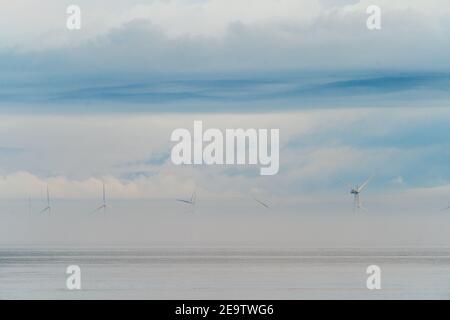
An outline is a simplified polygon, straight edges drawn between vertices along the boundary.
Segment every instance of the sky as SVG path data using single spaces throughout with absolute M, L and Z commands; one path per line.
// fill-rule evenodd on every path
M 66 7 L 74 1 L 48 0 L 37 5 L 31 0 L 1 1 L 0 26 L 0 209 L 12 222 L 18 216 L 17 229 L 4 224 L 0 241 L 28 239 L 16 230 L 30 230 L 30 239 L 59 239 L 59 233 L 33 231 L 24 218 L 29 210 L 26 199 L 32 198 L 33 213 L 43 205 L 47 185 L 60 212 L 84 216 L 101 196 L 101 184 L 106 182 L 109 201 L 118 201 L 115 214 L 116 220 L 109 233 L 113 240 L 117 228 L 126 224 L 118 214 L 125 200 L 142 219 L 152 224 L 155 237 L 141 236 L 146 239 L 192 239 L 192 233 L 183 232 L 183 223 L 190 224 L 183 207 L 172 204 L 173 198 L 188 197 L 197 187 L 203 220 L 194 220 L 205 239 L 228 240 L 230 234 L 203 231 L 221 222 L 231 227 L 240 218 L 242 230 L 232 237 L 244 241 L 284 238 L 288 242 L 294 239 L 309 242 L 311 228 L 324 235 L 318 243 L 333 242 L 343 234 L 350 234 L 341 243 L 361 243 L 367 234 L 368 222 L 352 220 L 350 189 L 373 174 L 373 178 L 362 199 L 373 225 L 382 224 L 386 241 L 401 238 L 408 244 L 421 242 L 422 237 L 413 232 L 430 219 L 436 244 L 448 241 L 441 228 L 449 223 L 448 216 L 438 210 L 450 205 L 450 59 L 450 8 L 447 1 L 267 0 L 196 0 L 188 1 L 78 0 L 82 15 L 82 30 L 66 30 Z M 194 120 L 202 120 L 207 128 L 280 128 L 280 173 L 274 176 L 261 178 L 258 166 L 174 166 L 170 160 L 170 133 L 177 128 L 192 128 Z M 374 3 L 382 9 L 382 30 L 371 31 L 366 28 L 366 8 Z M 284 220 L 269 215 L 251 201 L 252 196 L 264 199 L 274 207 L 272 213 L 291 217 Z M 289 227 L 293 220 L 304 224 L 302 236 Z M 245 233 L 254 222 L 260 225 L 253 238 Z M 404 227 L 404 217 L 412 215 L 412 227 Z M 221 208 L 213 218 L 207 216 L 216 206 Z M 339 227 L 335 231 L 323 221 L 332 221 Z M 370 238 L 373 245 L 380 236 L 374 231 Z M 153 208 L 153 217 L 144 215 L 149 206 Z M 270 225 L 279 231 L 267 236 Z M 129 231 L 138 226 L 130 220 Z

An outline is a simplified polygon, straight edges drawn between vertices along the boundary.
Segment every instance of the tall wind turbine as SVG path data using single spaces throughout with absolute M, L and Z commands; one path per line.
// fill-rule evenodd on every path
M 105 185 L 103 182 L 102 195 L 102 205 L 95 209 L 92 213 L 95 213 L 101 210 L 103 210 L 103 213 L 106 213 L 106 208 L 108 207 L 106 203 L 106 198 Z
M 48 212 L 50 215 L 51 213 L 50 196 L 49 188 L 47 185 L 47 206 L 39 212 L 41 213 Z
M 350 191 L 350 193 L 354 195 L 354 210 L 355 212 L 359 209 L 364 207 L 361 206 L 360 195 L 360 194 L 363 190 L 368 184 L 372 178 L 374 176 L 370 176 L 361 186 L 357 186 Z

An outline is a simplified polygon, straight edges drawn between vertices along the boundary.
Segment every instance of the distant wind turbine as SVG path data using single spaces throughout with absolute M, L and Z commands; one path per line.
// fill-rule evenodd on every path
M 191 196 L 191 198 L 186 200 L 187 199 L 176 199 L 176 201 L 182 202 L 192 206 L 194 208 L 195 208 L 196 200 L 196 191 L 195 189 Z
M 28 198 L 28 213 L 30 217 L 32 213 L 31 199 L 30 195 Z
M 50 196 L 49 188 L 47 185 L 47 206 L 39 212 L 41 213 L 48 212 L 50 215 L 51 213 Z
M 103 182 L 102 195 L 102 205 L 95 209 L 92 213 L 95 213 L 101 210 L 103 210 L 103 213 L 106 213 L 106 208 L 109 206 L 106 203 L 106 198 L 105 185 Z
M 372 178 L 374 176 L 370 176 L 361 186 L 357 186 L 350 191 L 350 193 L 354 195 L 354 210 L 355 212 L 359 209 L 364 207 L 361 206 L 360 198 L 360 194 L 363 190 L 368 184 Z

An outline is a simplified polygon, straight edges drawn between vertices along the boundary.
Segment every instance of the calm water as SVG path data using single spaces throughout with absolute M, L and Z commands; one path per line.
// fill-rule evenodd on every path
M 450 248 L 402 249 L 275 249 L 251 248 L 242 249 L 226 248 L 168 248 L 122 249 L 100 248 L 96 249 L 76 248 L 4 248 L 0 249 L 0 299 L 57 299 L 217 299 L 383 299 L 450 299 Z M 66 289 L 66 267 L 74 263 L 82 268 L 82 291 L 70 291 Z M 372 264 L 380 266 L 382 270 L 382 290 L 370 291 L 366 288 L 366 267 Z

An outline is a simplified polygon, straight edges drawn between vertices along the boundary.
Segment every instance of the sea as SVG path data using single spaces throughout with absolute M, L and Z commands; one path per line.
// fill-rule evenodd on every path
M 450 299 L 450 247 L 418 248 L 287 248 L 180 246 L 125 247 L 117 246 L 85 246 L 81 247 L 71 246 L 0 246 L 0 299 L 197 299 L 419 299 Z M 67 286 L 68 273 L 67 268 L 73 265 L 80 267 L 80 290 L 70 290 Z M 379 267 L 380 289 L 370 289 L 366 286 L 369 275 L 366 269 L 374 264 Z

